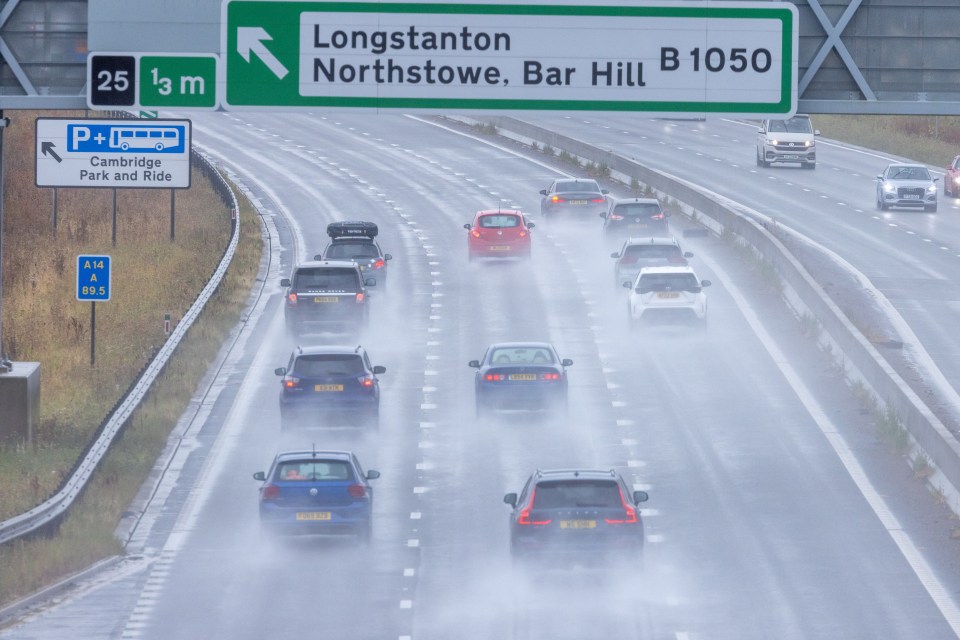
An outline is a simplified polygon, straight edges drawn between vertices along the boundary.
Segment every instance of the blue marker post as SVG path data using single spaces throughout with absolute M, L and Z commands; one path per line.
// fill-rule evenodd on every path
M 106 255 L 77 255 L 77 301 L 91 301 L 91 331 L 90 364 L 92 368 L 95 363 L 95 305 L 97 301 L 109 301 L 111 293 L 111 257 Z

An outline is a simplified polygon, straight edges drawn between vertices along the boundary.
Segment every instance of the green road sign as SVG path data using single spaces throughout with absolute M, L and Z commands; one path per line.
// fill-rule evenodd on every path
M 219 103 L 225 108 L 258 108 L 271 107 L 373 110 L 488 112 L 499 111 L 636 111 L 667 114 L 676 112 L 786 117 L 796 110 L 797 88 L 798 13 L 789 2 L 688 2 L 657 6 L 576 6 L 572 5 L 333 2 L 266 0 L 223 0 L 221 28 L 224 81 Z
M 213 109 L 217 107 L 218 57 L 214 54 L 144 53 L 103 53 L 95 52 L 88 55 L 88 107 L 95 109 L 121 106 L 151 110 L 162 107 Z

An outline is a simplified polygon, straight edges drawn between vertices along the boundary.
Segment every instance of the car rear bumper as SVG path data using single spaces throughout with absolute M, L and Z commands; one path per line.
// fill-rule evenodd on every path
M 260 505 L 260 518 L 261 526 L 273 533 L 284 535 L 348 535 L 361 533 L 371 524 L 371 507 L 367 504 L 356 506 L 328 507 L 320 505 L 306 506 L 298 508 L 265 504 Z M 297 513 L 329 513 L 330 520 L 297 520 Z
M 500 386 L 484 385 L 477 389 L 477 395 L 476 400 L 478 404 L 492 410 L 505 409 L 521 409 L 540 410 L 549 409 L 565 403 L 566 393 L 564 386 L 560 384 L 552 384 L 522 385 L 517 384 Z

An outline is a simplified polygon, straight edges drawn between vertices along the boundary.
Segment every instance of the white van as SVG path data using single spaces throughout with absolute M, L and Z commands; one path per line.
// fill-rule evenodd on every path
M 816 169 L 816 147 L 815 136 L 820 135 L 820 131 L 813 129 L 809 115 L 798 114 L 789 119 L 764 119 L 758 133 L 756 152 L 756 166 L 769 167 L 772 162 L 785 162 L 800 163 L 803 169 Z

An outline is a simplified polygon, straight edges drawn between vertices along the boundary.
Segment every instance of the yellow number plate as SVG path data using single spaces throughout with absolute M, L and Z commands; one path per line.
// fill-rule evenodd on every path
M 536 374 L 509 374 L 508 377 L 509 380 L 529 381 L 533 381 L 537 378 Z
M 597 520 L 560 520 L 560 529 L 592 529 L 597 527 Z
M 315 392 L 343 392 L 343 384 L 315 384 Z
M 314 303 L 338 303 L 339 298 L 334 296 L 325 296 L 321 297 L 314 297 Z
M 331 512 L 298 512 L 296 515 L 296 520 L 301 521 L 326 521 L 331 520 Z
M 661 292 L 657 294 L 657 298 L 666 299 L 674 299 L 679 297 L 679 293 L 675 292 Z

